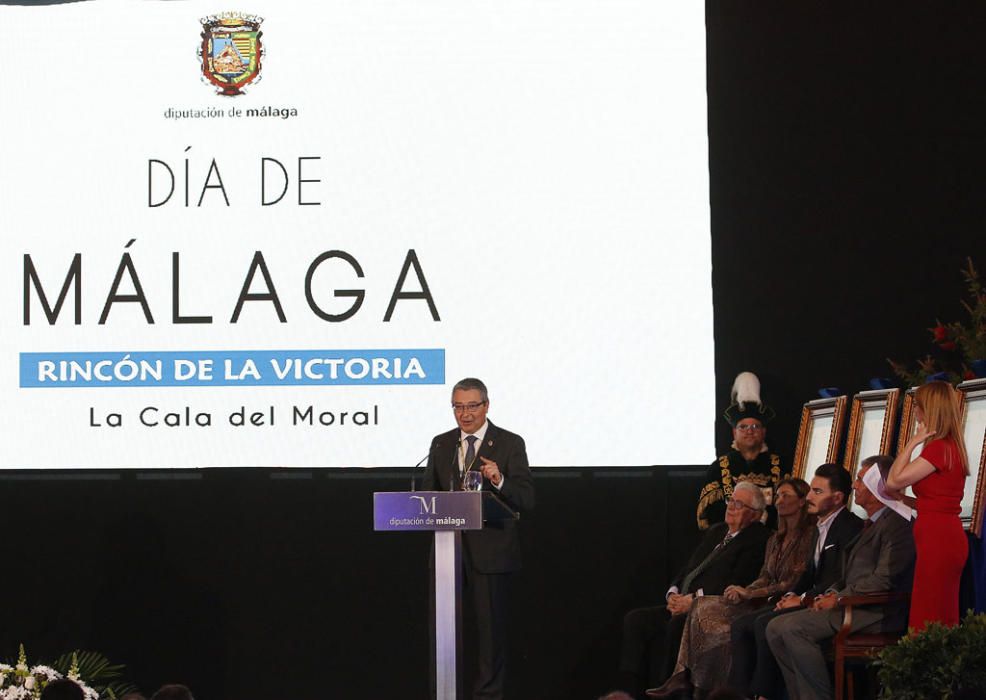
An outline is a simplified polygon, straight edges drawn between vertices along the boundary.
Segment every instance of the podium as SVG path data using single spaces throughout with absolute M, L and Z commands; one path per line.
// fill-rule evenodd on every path
M 462 569 L 462 535 L 465 530 L 481 530 L 485 522 L 514 519 L 520 516 L 491 491 L 419 491 L 415 492 L 374 492 L 374 531 L 434 531 L 434 577 L 435 675 L 437 700 L 456 700 L 459 696 L 459 676 L 461 651 Z

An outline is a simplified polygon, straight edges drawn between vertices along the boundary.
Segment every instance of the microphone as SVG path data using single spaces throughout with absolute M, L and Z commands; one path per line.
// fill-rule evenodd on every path
M 411 478 L 411 485 L 410 492 L 416 492 L 415 475 L 415 471 L 425 462 L 430 458 L 431 454 L 431 450 L 429 450 L 428 454 L 412 467 Z
M 416 464 L 412 467 L 411 478 L 411 492 L 416 492 L 415 476 L 416 470 L 427 461 L 431 458 L 432 454 L 442 445 L 441 441 L 436 441 L 431 447 L 426 455 Z
M 458 457 L 461 447 L 462 439 L 461 437 L 455 442 L 455 447 L 452 453 L 452 465 L 451 463 L 452 470 L 450 473 L 450 491 L 455 491 L 455 474 L 461 470 L 458 461 Z

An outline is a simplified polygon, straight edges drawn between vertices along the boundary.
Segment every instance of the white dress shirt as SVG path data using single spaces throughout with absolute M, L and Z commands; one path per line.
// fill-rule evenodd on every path
M 457 458 L 460 472 L 460 477 L 464 475 L 465 470 L 470 467 L 477 471 L 481 469 L 482 463 L 479 459 L 478 455 L 488 429 L 489 425 L 488 421 L 484 421 L 483 425 L 479 429 L 473 433 L 466 433 L 460 430 L 460 438 L 458 454 Z M 477 439 L 474 445 L 475 454 L 474 463 L 470 465 L 465 464 L 465 457 L 469 442 L 465 439 L 470 435 L 474 435 Z M 505 476 L 501 471 L 501 479 L 499 484 L 494 485 L 497 490 L 501 490 L 505 480 Z
M 840 512 L 846 508 L 843 506 L 831 513 L 823 520 L 818 521 L 817 525 L 818 535 L 815 548 L 814 557 L 815 568 L 819 565 L 821 553 L 825 548 L 825 542 L 827 538 L 827 534 L 832 524 Z

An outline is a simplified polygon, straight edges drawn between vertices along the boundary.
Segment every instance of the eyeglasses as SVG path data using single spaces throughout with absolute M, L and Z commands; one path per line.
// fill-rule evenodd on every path
M 755 512 L 759 512 L 760 509 L 754 507 L 744 503 L 741 501 L 733 498 L 726 501 L 727 508 L 734 509 L 747 508 Z
M 486 400 L 482 402 L 474 402 L 466 404 L 456 403 L 451 404 L 452 408 L 455 413 L 474 413 L 486 404 Z
M 744 432 L 758 432 L 764 429 L 762 425 L 756 424 L 746 424 L 742 425 L 737 425 L 735 429 Z

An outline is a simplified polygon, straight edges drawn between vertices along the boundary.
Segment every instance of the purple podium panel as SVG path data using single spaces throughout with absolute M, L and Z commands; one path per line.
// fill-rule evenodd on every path
M 479 492 L 420 491 L 416 492 L 378 492 L 373 494 L 374 504 L 374 531 L 458 531 L 483 529 L 483 494 Z

